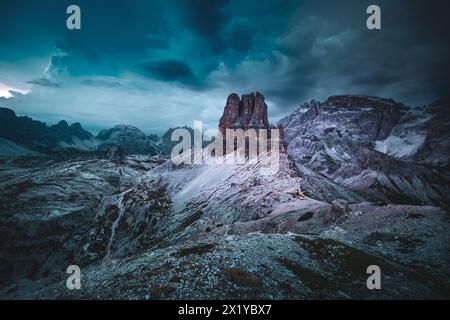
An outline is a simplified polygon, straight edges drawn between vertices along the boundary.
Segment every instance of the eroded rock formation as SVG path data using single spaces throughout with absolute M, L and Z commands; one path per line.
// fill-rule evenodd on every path
M 224 136 L 226 129 L 243 129 L 245 130 L 250 128 L 259 129 L 269 129 L 270 125 L 268 119 L 268 115 L 267 106 L 265 102 L 265 97 L 259 92 L 256 93 L 244 94 L 241 99 L 235 92 L 229 95 L 225 106 L 224 111 L 219 123 L 219 128 Z

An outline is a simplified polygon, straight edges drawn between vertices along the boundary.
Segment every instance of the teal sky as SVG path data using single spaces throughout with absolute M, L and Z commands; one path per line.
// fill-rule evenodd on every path
M 375 1 L 382 9 L 382 30 L 372 31 L 366 28 L 366 8 L 373 1 L 296 1 L 284 0 L 250 1 L 201 0 L 127 1 L 3 0 L 0 4 L 0 105 L 13 109 L 20 115 L 28 115 L 51 124 L 63 119 L 72 122 L 78 121 L 93 132 L 121 123 L 134 125 L 149 133 L 163 133 L 167 128 L 182 125 L 193 125 L 193 120 L 202 120 L 207 126 L 216 127 L 226 99 L 231 91 L 239 94 L 259 90 L 266 96 L 272 123 L 292 111 L 303 102 L 312 99 L 323 99 L 334 94 L 366 94 L 393 98 L 410 105 L 421 105 L 448 94 L 450 65 L 448 7 L 447 1 Z M 66 7 L 71 4 L 80 5 L 82 30 L 70 31 L 66 28 Z

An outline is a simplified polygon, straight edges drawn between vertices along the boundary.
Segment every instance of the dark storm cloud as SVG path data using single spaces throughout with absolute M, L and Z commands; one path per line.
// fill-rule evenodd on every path
M 58 88 L 60 87 L 59 84 L 56 83 L 51 81 L 51 80 L 44 78 L 39 78 L 41 79 L 30 80 L 26 82 L 32 84 L 33 84 L 41 86 L 48 87 Z
M 191 81 L 195 80 L 193 72 L 189 66 L 182 61 L 172 60 L 161 60 L 159 61 L 147 62 L 142 65 L 143 71 L 161 80 L 168 81 L 182 80 L 185 81 Z
M 251 49 L 253 42 L 253 36 L 255 31 L 248 19 L 242 18 L 240 19 L 235 19 L 230 22 L 228 26 L 225 30 L 225 38 L 229 48 L 231 48 L 240 52 L 246 53 Z
M 216 41 L 222 29 L 230 18 L 224 13 L 224 6 L 230 1 L 226 0 L 207 1 L 201 0 L 187 0 L 180 3 L 184 6 L 185 11 L 183 15 L 185 20 L 186 26 L 190 28 L 202 36 L 213 41 Z
M 372 31 L 365 28 L 365 10 L 370 2 L 340 1 L 339 5 L 333 6 L 322 1 L 305 1 L 296 13 L 288 33 L 278 39 L 278 49 L 288 61 L 284 66 L 285 72 L 267 91 L 282 103 L 288 105 L 293 102 L 313 98 L 323 99 L 332 94 L 348 93 L 390 96 L 414 105 L 421 104 L 448 93 L 449 83 L 447 72 L 449 68 L 449 43 L 448 34 L 442 30 L 450 30 L 445 1 L 377 1 L 382 11 L 382 31 Z M 283 66 L 279 61 L 274 63 L 274 68 Z
M 112 89 L 119 97 L 137 88 L 141 91 L 160 90 L 159 94 L 172 98 L 175 91 L 179 96 L 177 102 L 191 101 L 187 95 L 203 93 L 208 101 L 235 92 L 261 91 L 272 104 L 270 115 L 283 116 L 307 99 L 324 99 L 333 94 L 363 94 L 390 97 L 412 105 L 423 104 L 448 94 L 450 65 L 448 4 L 446 0 L 379 0 L 375 1 L 275 0 L 258 1 L 222 0 L 157 0 L 153 1 L 141 0 L 126 1 L 56 0 L 35 1 L 21 0 L 3 0 L 0 6 L 0 75 L 8 78 L 44 88 L 57 84 L 61 100 L 74 83 L 81 84 L 77 91 Z M 82 31 L 68 31 L 65 25 L 67 5 L 77 3 L 82 9 Z M 381 7 L 382 30 L 373 31 L 366 29 L 366 7 L 374 2 Z M 219 101 L 204 112 L 214 119 L 220 116 L 223 101 Z M 143 111 L 147 107 L 148 98 L 131 95 L 134 104 L 142 104 Z M 200 112 L 191 106 L 185 105 L 183 120 L 190 115 L 194 117 Z M 86 103 L 93 103 L 98 96 L 103 99 L 112 94 L 98 95 L 90 91 Z M 32 59 L 39 59 L 42 69 L 40 74 L 30 67 Z M 173 113 L 166 112 L 167 117 L 179 118 L 180 107 L 173 107 Z M 122 103 L 116 100 L 98 102 L 99 110 L 108 103 L 116 104 Z M 129 108 L 117 106 L 118 113 Z

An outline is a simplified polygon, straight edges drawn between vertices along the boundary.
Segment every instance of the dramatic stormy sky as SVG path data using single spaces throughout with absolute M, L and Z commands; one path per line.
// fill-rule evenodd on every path
M 261 0 L 257 1 L 227 0 L 133 0 L 129 1 L 55 0 L 1 0 L 0 5 L 0 105 L 12 108 L 20 115 L 28 115 L 51 124 L 61 119 L 81 122 L 84 127 L 94 132 L 121 123 L 132 124 L 147 132 L 163 133 L 169 126 L 192 125 L 194 120 L 203 120 L 207 126 L 216 127 L 228 94 L 234 92 L 241 94 L 257 90 L 264 94 L 268 103 L 270 120 L 274 122 L 295 109 L 302 103 L 311 99 L 322 100 L 333 94 L 363 94 L 389 97 L 413 106 L 425 104 L 448 94 L 450 67 L 448 1 L 387 0 L 321 1 Z M 66 27 L 66 7 L 74 3 L 81 7 L 83 29 L 69 32 Z M 366 7 L 374 3 L 381 7 L 382 30 L 366 29 Z

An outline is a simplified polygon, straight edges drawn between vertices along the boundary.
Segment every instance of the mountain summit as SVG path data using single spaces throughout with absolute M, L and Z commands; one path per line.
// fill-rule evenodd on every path
M 269 129 L 270 125 L 269 126 L 267 107 L 264 96 L 259 92 L 256 93 L 244 94 L 241 98 L 235 93 L 230 94 L 227 99 L 223 114 L 220 119 L 219 126 L 220 131 L 225 134 L 226 129 L 243 129 L 245 130 L 249 128 L 262 129 Z

